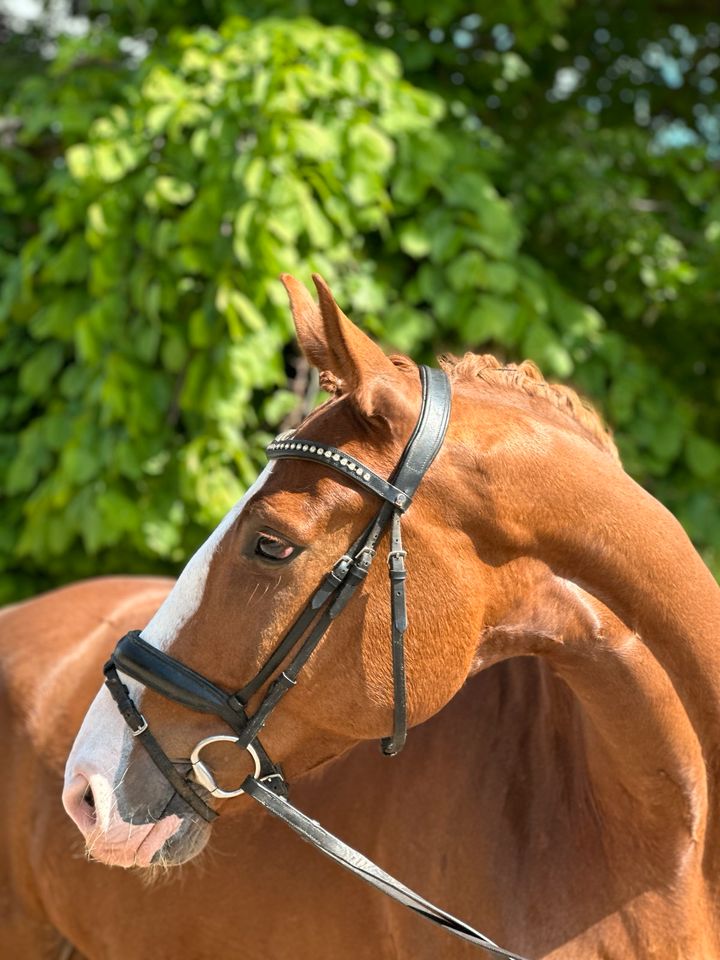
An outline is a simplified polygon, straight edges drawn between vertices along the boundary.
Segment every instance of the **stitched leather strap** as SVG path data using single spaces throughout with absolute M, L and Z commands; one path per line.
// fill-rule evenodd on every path
M 131 699 L 127 688 L 120 679 L 114 663 L 111 659 L 104 667 L 105 683 L 126 722 L 153 762 L 168 781 L 175 791 L 195 813 L 209 823 L 219 815 L 207 805 L 194 788 L 191 782 L 181 775 L 150 731 L 146 721 Z
M 451 412 L 451 387 L 448 377 L 442 370 L 421 365 L 419 369 L 423 395 L 423 402 L 418 420 L 392 476 L 392 483 L 403 490 L 411 500 L 420 482 L 441 449 L 447 429 Z
M 404 635 L 407 628 L 407 616 L 405 582 L 407 577 L 405 565 L 405 553 L 402 542 L 400 514 L 395 512 L 392 519 L 391 532 L 391 548 L 388 555 L 388 564 L 391 600 L 391 642 L 393 673 L 394 708 L 393 733 L 391 737 L 383 738 L 381 742 L 382 751 L 387 756 L 394 756 L 402 750 L 407 737 L 407 704 L 404 646 Z
M 146 686 L 194 711 L 221 716 L 233 729 L 241 720 L 242 705 L 233 706 L 228 694 L 199 673 L 145 641 L 141 636 L 141 631 L 135 630 L 127 633 L 118 643 L 112 655 L 112 660 L 120 671 Z
M 364 533 L 347 553 L 339 559 L 314 593 L 310 601 L 299 615 L 284 637 L 257 673 L 235 696 L 244 705 L 264 684 L 269 679 L 307 631 L 318 612 L 326 603 L 330 597 L 342 587 L 354 562 L 355 553 L 365 536 Z
M 526 960 L 519 955 L 502 948 L 485 935 L 425 899 L 390 875 L 372 861 L 309 818 L 286 800 L 279 797 L 251 776 L 242 783 L 242 789 L 272 814 L 282 820 L 305 840 L 360 878 L 415 912 L 459 937 L 483 949 L 490 954 L 508 960 Z

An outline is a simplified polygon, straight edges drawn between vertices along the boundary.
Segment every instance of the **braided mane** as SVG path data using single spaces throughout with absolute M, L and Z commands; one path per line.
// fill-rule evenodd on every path
M 475 354 L 468 352 L 461 359 L 449 354 L 438 357 L 439 364 L 453 382 L 477 383 L 481 381 L 493 388 L 518 392 L 533 400 L 543 402 L 571 421 L 581 434 L 619 463 L 620 457 L 610 431 L 600 415 L 587 400 L 580 397 L 577 392 L 568 386 L 546 382 L 538 366 L 532 360 L 525 360 L 518 364 L 502 362 L 492 354 Z M 330 371 L 320 371 L 320 387 L 332 395 L 339 395 L 343 389 L 342 381 Z M 414 362 L 404 355 L 391 355 L 390 360 L 400 369 L 412 374 L 416 369 Z
M 468 352 L 461 358 L 448 355 L 439 358 L 440 365 L 452 380 L 470 382 L 479 380 L 495 388 L 519 391 L 532 399 L 536 398 L 550 405 L 556 410 L 571 419 L 584 435 L 598 447 L 619 462 L 619 455 L 610 431 L 597 411 L 573 389 L 564 385 L 547 383 L 537 365 L 529 359 L 517 364 L 504 364 L 491 354 L 473 354 Z

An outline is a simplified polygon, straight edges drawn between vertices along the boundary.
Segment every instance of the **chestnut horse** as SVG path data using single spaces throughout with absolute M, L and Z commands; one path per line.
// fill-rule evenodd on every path
M 392 732 L 393 696 L 385 575 L 376 563 L 362 588 L 333 625 L 263 732 L 263 744 L 291 782 L 293 802 L 423 894 L 532 960 L 719 958 L 720 590 L 674 518 L 624 473 L 611 440 L 597 417 L 568 389 L 545 384 L 532 364 L 504 367 L 489 356 L 443 361 L 452 385 L 452 416 L 444 446 L 420 487 L 405 520 L 409 625 L 406 644 L 410 736 L 401 756 L 386 760 L 373 741 Z M 211 827 L 185 807 L 131 736 L 105 687 L 89 703 L 116 637 L 146 622 L 142 638 L 231 690 L 253 677 L 333 561 L 353 542 L 378 507 L 374 497 L 318 463 L 284 460 L 267 469 L 190 562 L 175 585 L 156 579 L 111 578 L 78 584 L 13 607 L 0 615 L 3 729 L 1 956 L 16 958 L 210 960 L 233 950 L 249 960 L 337 960 L 469 958 L 482 952 L 433 928 L 341 870 L 245 796 L 211 803 L 223 816 Z M 405 358 L 389 358 L 342 313 L 318 277 L 319 307 L 299 282 L 284 277 L 301 347 L 334 395 L 302 424 L 299 434 L 342 447 L 386 477 L 415 424 L 421 399 L 417 368 Z M 221 724 L 128 681 L 132 695 L 170 757 L 185 758 L 199 738 L 224 732 Z M 236 787 L 250 771 L 249 758 L 225 743 L 205 754 L 223 787 Z

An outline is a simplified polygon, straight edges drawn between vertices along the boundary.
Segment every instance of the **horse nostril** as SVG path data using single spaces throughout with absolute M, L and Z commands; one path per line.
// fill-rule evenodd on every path
M 62 796 L 62 801 L 66 811 L 79 828 L 86 836 L 90 833 L 97 831 L 99 827 L 105 828 L 110 818 L 112 789 L 108 783 L 106 795 L 105 779 L 97 774 L 90 776 L 78 772 L 66 783 Z
M 91 787 L 89 783 L 82 797 L 83 802 L 92 812 L 93 819 L 95 815 L 95 800 L 93 792 Z

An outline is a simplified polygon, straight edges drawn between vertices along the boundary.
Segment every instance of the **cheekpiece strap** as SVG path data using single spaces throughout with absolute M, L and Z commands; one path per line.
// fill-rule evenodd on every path
M 322 634 L 347 603 L 366 574 L 384 530 L 391 524 L 391 547 L 388 558 L 391 587 L 393 687 L 394 693 L 393 735 L 382 740 L 382 750 L 388 757 L 399 753 L 407 738 L 407 702 L 404 647 L 404 635 L 407 628 L 405 552 L 402 545 L 400 521 L 420 483 L 442 446 L 449 422 L 451 406 L 451 386 L 445 371 L 421 365 L 419 370 L 422 398 L 419 416 L 390 479 L 386 480 L 343 450 L 297 436 L 295 431 L 287 431 L 276 438 L 266 449 L 269 459 L 295 458 L 320 462 L 384 500 L 372 524 L 350 551 L 340 559 L 311 600 L 311 609 L 316 609 L 332 596 L 336 595 L 328 611 L 302 649 L 312 650 Z M 249 687 L 256 690 L 260 675 L 266 679 L 271 668 L 279 665 L 281 651 L 285 654 L 298 637 L 295 625 Z M 271 708 L 264 703 L 244 736 L 257 733 Z M 272 707 L 284 691 L 271 689 Z M 240 693 L 244 700 L 247 688 Z

